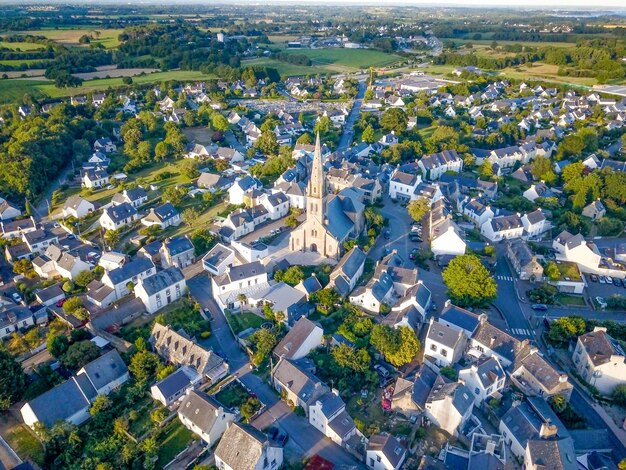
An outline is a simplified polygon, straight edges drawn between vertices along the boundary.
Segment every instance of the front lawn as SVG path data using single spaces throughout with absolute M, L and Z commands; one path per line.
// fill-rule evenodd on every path
M 31 460 L 41 466 L 44 464 L 44 447 L 31 430 L 29 430 L 25 424 L 18 424 L 10 429 L 5 436 L 8 443 L 23 460 Z
M 159 448 L 157 464 L 157 468 L 162 468 L 175 458 L 177 454 L 184 450 L 194 438 L 194 434 L 185 427 L 183 425 L 178 419 L 174 419 L 168 426 L 165 433 L 163 434 L 164 438 L 161 442 Z
M 561 294 L 558 298 L 558 302 L 563 305 L 568 306 L 575 306 L 586 307 L 586 302 L 582 296 Z
M 238 334 L 250 328 L 256 329 L 261 327 L 261 326 L 266 320 L 259 316 L 251 312 L 247 311 L 241 313 L 238 311 L 231 312 L 226 312 L 226 317 L 229 323 L 235 334 Z

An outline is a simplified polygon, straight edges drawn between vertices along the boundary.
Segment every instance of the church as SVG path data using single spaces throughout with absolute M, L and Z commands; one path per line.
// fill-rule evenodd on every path
M 292 232 L 289 243 L 292 251 L 303 251 L 316 252 L 327 258 L 339 260 L 344 251 L 344 242 L 356 238 L 364 231 L 364 221 L 362 195 L 358 189 L 347 188 L 336 194 L 327 195 L 327 190 L 324 171 L 319 134 L 317 134 L 314 156 L 308 184 L 306 198 L 306 220 L 296 229 Z

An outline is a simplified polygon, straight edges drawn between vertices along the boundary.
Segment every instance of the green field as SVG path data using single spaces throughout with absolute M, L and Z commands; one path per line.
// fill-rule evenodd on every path
M 336 72 L 351 72 L 372 67 L 383 67 L 399 61 L 401 57 L 396 55 L 379 51 L 364 49 L 326 48 L 328 49 L 296 49 L 284 51 L 288 53 L 299 54 L 303 54 L 310 58 L 314 67 L 324 67 L 332 70 Z
M 123 77 L 118 78 L 96 79 L 83 82 L 82 87 L 70 88 L 58 88 L 54 86 L 53 82 L 45 80 L 11 79 L 0 80 L 0 104 L 6 104 L 22 98 L 26 92 L 38 98 L 57 98 L 77 95 L 123 86 Z M 150 74 L 136 76 L 132 77 L 134 84 L 147 84 L 178 80 L 183 81 L 205 80 L 216 77 L 204 74 L 199 71 L 192 71 L 180 70 L 176 71 L 157 72 Z
M 394 63 L 402 59 L 396 55 L 373 50 L 355 49 L 329 48 L 325 49 L 284 49 L 287 54 L 303 54 L 310 58 L 312 62 L 311 66 L 296 65 L 270 58 L 259 58 L 242 61 L 242 66 L 259 66 L 275 68 L 282 77 L 332 73 L 348 73 L 371 67 L 383 67 Z
M 46 62 L 48 61 L 44 59 L 9 59 L 7 60 L 0 60 L 0 65 L 6 65 L 14 67 L 18 67 L 22 65 L 29 65 L 33 63 L 37 63 Z
M 45 46 L 41 44 L 26 42 L 14 42 L 0 41 L 0 48 L 5 48 L 10 49 L 15 51 L 19 49 L 21 51 L 31 51 L 43 49 Z
M 257 58 L 259 59 L 254 59 L 242 61 L 242 66 L 257 66 L 275 68 L 282 77 L 310 75 L 332 73 L 330 69 L 321 67 L 305 66 L 296 65 L 274 59 L 266 58 Z
M 27 34 L 39 36 L 43 36 L 60 44 L 69 45 L 79 45 L 79 38 L 87 33 L 93 37 L 92 43 L 100 43 L 107 48 L 116 48 L 119 44 L 118 36 L 124 29 L 105 29 L 87 28 L 49 29 L 34 30 L 14 32 L 8 34 Z

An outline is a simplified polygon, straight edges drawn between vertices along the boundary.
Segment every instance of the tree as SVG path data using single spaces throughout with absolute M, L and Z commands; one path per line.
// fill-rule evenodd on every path
M 162 195 L 162 200 L 165 202 L 169 202 L 175 206 L 179 206 L 182 204 L 183 200 L 187 193 L 187 191 L 182 187 L 171 186 L 166 188 Z
M 279 146 L 276 135 L 273 131 L 268 131 L 262 133 L 259 137 L 254 144 L 254 148 L 260 151 L 266 155 L 277 155 L 279 148 Z
M 618 470 L 626 470 L 626 458 L 620 461 L 618 465 Z
M 13 358 L 9 352 L 4 349 L 0 349 L 0 371 L 2 371 L 2 376 L 0 380 L 0 410 L 6 410 L 21 397 L 25 387 L 26 381 L 25 375 L 20 364 Z
M 490 275 L 488 270 L 484 267 L 477 256 L 473 255 L 464 255 L 455 257 L 443 271 L 442 276 L 444 282 L 448 288 L 448 292 L 453 302 L 458 305 L 463 307 L 474 306 L 483 306 L 487 304 L 495 298 L 497 293 L 497 284 Z
M 196 208 L 192 207 L 187 207 L 189 208 L 184 209 L 181 215 L 182 219 L 187 225 L 194 226 L 198 223 L 201 213 Z
M 547 183 L 552 183 L 556 180 L 556 176 L 553 170 L 552 162 L 549 158 L 538 156 L 531 162 L 530 166 L 532 175 L 537 179 L 545 181 Z
M 315 134 L 320 133 L 318 134 L 323 135 L 329 132 L 332 128 L 332 122 L 328 116 L 321 116 L 316 123 L 314 127 L 314 132 Z
M 372 330 L 370 338 L 370 342 L 385 358 L 390 363 L 395 366 L 401 366 L 411 362 L 419 352 L 420 344 L 413 330 L 407 327 L 392 328 L 385 325 L 377 324 Z
M 300 135 L 296 141 L 297 144 L 309 145 L 313 144 L 312 138 L 310 134 L 306 132 L 301 135 Z
M 339 294 L 331 288 L 324 288 L 312 294 L 311 297 L 312 302 L 317 305 L 318 309 L 324 312 L 328 313 L 340 299 Z
M 46 346 L 48 351 L 52 356 L 56 358 L 60 358 L 66 352 L 69 347 L 69 343 L 68 338 L 64 335 L 50 335 L 48 337 Z
M 213 129 L 222 133 L 228 131 L 229 127 L 229 123 L 227 119 L 222 114 L 218 112 L 214 112 L 211 116 L 211 124 Z
M 296 285 L 304 279 L 304 273 L 299 266 L 291 266 L 282 274 L 282 281 L 292 286 Z
M 198 229 L 192 233 L 191 238 L 192 243 L 194 246 L 194 252 L 195 256 L 199 256 L 204 254 L 210 250 L 216 242 L 215 243 L 215 238 L 208 229 Z
M 486 159 L 483 163 L 480 168 L 480 176 L 483 178 L 490 179 L 493 175 L 493 165 L 490 161 Z
M 567 407 L 568 403 L 566 398 L 562 395 L 556 395 L 550 398 L 550 404 L 554 410 L 558 413 L 562 413 Z
M 555 320 L 550 323 L 550 328 L 548 334 L 549 340 L 556 343 L 567 343 L 572 339 L 585 333 L 586 325 L 584 318 L 577 316 L 571 316 L 567 317 L 562 317 Z
M 187 158 L 182 161 L 179 166 L 182 175 L 189 179 L 194 179 L 198 177 L 200 173 L 198 167 L 198 163 L 195 159 Z
M 340 367 L 348 368 L 356 372 L 364 372 L 368 370 L 371 364 L 371 358 L 366 349 L 362 348 L 357 349 L 344 344 L 340 344 L 333 349 L 331 354 Z
M 156 144 L 155 149 L 154 156 L 156 161 L 161 161 L 165 160 L 171 156 L 172 150 L 169 144 L 166 142 L 161 141 Z
M 406 114 L 402 109 L 398 108 L 390 108 L 384 111 L 380 119 L 380 124 L 383 129 L 389 132 L 393 131 L 397 134 L 403 133 L 407 128 L 408 122 L 408 118 Z
M 114 248 L 119 242 L 121 238 L 121 236 L 118 230 L 107 230 L 104 235 L 104 238 L 109 248 Z
M 260 408 L 261 404 L 258 398 L 250 397 L 240 407 L 240 412 L 242 417 L 246 423 L 249 421 Z
M 375 132 L 372 126 L 368 125 L 364 130 L 362 134 L 362 141 L 366 143 L 373 143 L 376 141 L 375 136 Z
M 558 281 L 560 277 L 560 272 L 558 268 L 558 267 L 554 261 L 552 261 L 547 264 L 545 271 L 544 271 L 547 277 L 552 281 Z
M 88 340 L 85 340 L 71 344 L 65 354 L 60 358 L 62 363 L 69 369 L 73 370 L 77 370 L 84 366 L 84 365 L 100 356 L 100 349 L 92 342 Z
M 33 265 L 30 259 L 21 259 L 16 261 L 15 261 L 13 265 L 13 272 L 17 274 L 26 274 L 32 271 L 33 271 Z
M 85 270 L 76 275 L 75 284 L 81 287 L 85 287 L 91 282 L 95 279 L 96 275 L 93 271 Z
M 424 197 L 420 197 L 408 203 L 407 210 L 412 219 L 417 222 L 421 222 L 424 216 L 430 209 L 430 205 L 428 200 Z
M 84 305 L 82 299 L 79 297 L 71 297 L 64 302 L 63 307 L 64 312 L 69 313 L 67 314 L 72 314 L 77 310 L 83 307 Z
M 268 358 L 271 352 L 277 344 L 278 340 L 277 336 L 271 329 L 262 328 L 254 332 L 250 337 L 250 342 L 253 347 L 254 352 L 252 358 L 253 363 L 258 366 L 259 365 Z
M 109 397 L 105 395 L 98 395 L 94 401 L 89 411 L 92 416 L 95 416 L 111 408 L 112 403 Z
M 159 359 L 157 355 L 147 350 L 142 350 L 137 352 L 132 356 L 129 367 L 128 366 L 130 372 L 139 383 L 144 383 L 154 375 L 159 364 Z

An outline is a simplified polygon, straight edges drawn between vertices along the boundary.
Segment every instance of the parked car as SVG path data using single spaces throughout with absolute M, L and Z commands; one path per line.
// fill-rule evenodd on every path
M 391 233 L 389 229 L 388 229 L 386 230 L 385 230 L 384 234 L 384 238 L 386 239 L 390 239 L 391 235 Z
M 378 372 L 381 377 L 386 378 L 389 376 L 389 372 L 386 368 L 379 364 L 378 364 L 374 366 L 374 369 Z
M 598 276 L 594 274 L 591 274 L 590 276 L 590 280 L 593 282 L 598 282 Z
M 599 296 L 595 297 L 595 300 L 602 309 L 606 308 L 608 305 L 603 297 Z
M 63 298 L 63 299 L 58 300 L 56 304 L 56 307 L 61 308 L 67 300 L 67 298 Z
M 206 308 L 205 307 L 204 312 L 207 318 L 211 321 L 213 320 L 212 314 L 208 308 Z
M 21 303 L 23 299 L 22 298 L 17 292 L 15 292 L 11 294 L 11 297 L 16 304 L 17 304 Z
M 279 433 L 279 429 L 278 428 L 273 426 L 274 427 L 270 427 L 268 431 L 268 435 L 269 439 L 273 441 L 274 440 L 276 439 Z
M 612 281 L 613 285 L 621 287 L 622 283 L 621 283 L 620 279 L 616 278 L 612 278 Z
M 602 284 L 606 284 L 606 281 L 604 277 L 605 276 L 601 276 L 601 274 L 598 278 L 599 283 Z
M 546 311 L 548 310 L 548 306 L 544 304 L 532 304 L 531 307 L 533 310 L 540 311 Z
M 419 250 L 415 249 L 411 251 L 409 255 L 409 259 L 414 260 L 416 259 L 418 252 L 418 251 Z

